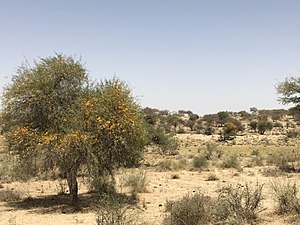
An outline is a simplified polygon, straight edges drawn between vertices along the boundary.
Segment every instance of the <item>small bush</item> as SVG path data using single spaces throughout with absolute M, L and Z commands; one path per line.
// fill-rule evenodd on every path
M 7 189 L 5 190 L 0 190 L 0 202 L 13 202 L 21 200 L 22 193 L 19 191 Z
M 264 158 L 260 155 L 254 155 L 251 160 L 252 165 L 255 166 L 263 166 L 264 164 Z
M 177 170 L 183 170 L 187 168 L 188 164 L 188 161 L 184 158 L 183 157 L 179 158 L 177 161 L 173 161 L 171 168 L 172 166 L 172 169 Z
M 165 137 L 164 142 L 159 145 L 159 153 L 163 155 L 176 155 L 178 154 L 179 142 L 177 138 L 175 137 L 170 136 L 166 135 L 166 139 Z
M 133 172 L 122 177 L 121 184 L 122 186 L 130 189 L 130 193 L 135 194 L 140 193 L 147 192 L 147 186 L 149 182 L 145 172 L 139 171 L 135 172 Z
M 162 225 L 194 225 L 217 224 L 229 224 L 233 225 L 244 224 L 256 224 L 260 212 L 264 210 L 261 206 L 263 185 L 256 185 L 256 187 L 252 188 L 247 184 L 243 185 L 238 184 L 237 186 L 229 186 L 222 189 L 218 197 L 214 199 L 204 195 L 201 193 L 197 193 L 194 195 L 188 195 L 176 201 L 171 201 L 167 202 L 166 209 L 167 213 Z
M 233 154 L 229 154 L 231 155 L 227 155 L 222 161 L 222 166 L 225 168 L 236 168 L 238 169 L 240 165 L 238 159 L 237 155 Z
M 267 177 L 275 177 L 282 176 L 283 174 L 283 172 L 276 167 L 274 168 L 266 167 L 268 168 L 264 168 L 262 172 L 262 176 L 263 175 Z
M 194 168 L 203 168 L 207 167 L 208 163 L 206 158 L 203 156 L 197 156 L 193 158 L 193 162 L 192 163 Z
M 211 216 L 210 212 L 211 210 L 209 202 L 210 198 L 200 193 L 196 193 L 196 194 L 191 196 L 189 195 L 185 196 L 181 199 L 177 201 L 171 201 L 167 202 L 166 209 L 167 214 L 163 222 L 163 225 L 193 225 L 208 224 L 210 220 Z
M 288 138 L 296 138 L 300 136 L 300 135 L 299 131 L 293 130 L 289 130 L 286 135 L 287 135 Z
M 175 173 L 171 174 L 171 179 L 179 179 L 180 177 L 178 173 Z
M 275 164 L 281 171 L 289 173 L 294 172 L 299 172 L 300 170 L 300 156 L 298 152 L 286 152 L 285 154 L 281 154 L 277 156 L 277 158 L 275 162 Z
M 217 144 L 216 144 L 212 142 L 208 142 L 206 145 L 206 147 L 204 151 L 199 150 L 199 152 L 201 152 L 204 157 L 208 160 L 210 160 L 214 157 L 218 158 L 222 158 L 221 157 L 223 153 L 223 151 L 222 150 L 218 148 Z
M 159 169 L 166 170 L 172 170 L 172 166 L 173 164 L 172 160 L 166 159 L 162 160 L 158 163 L 158 166 L 161 168 Z
M 114 199 L 104 198 L 104 200 L 101 200 L 100 204 L 98 208 L 96 219 L 96 225 L 143 225 L 140 223 L 138 223 L 136 218 L 131 214 L 130 213 L 130 208 L 125 206 L 121 201 L 120 203 L 118 199 Z
M 270 186 L 274 194 L 274 199 L 277 204 L 277 212 L 280 214 L 292 213 L 294 212 L 298 214 L 300 214 L 300 200 L 298 196 L 299 189 L 295 182 L 275 180 L 270 182 Z
M 213 214 L 215 222 L 221 222 L 224 224 L 243 224 L 244 222 L 252 224 L 256 221 L 258 217 L 258 213 L 264 210 L 261 205 L 262 197 L 262 191 L 263 185 L 256 184 L 256 187 L 252 188 L 246 183 L 245 185 L 238 184 L 235 186 L 230 185 L 222 189 L 217 200 L 217 204 L 215 205 Z
M 214 181 L 219 180 L 219 179 L 216 174 L 212 173 L 210 174 L 209 174 L 206 180 L 207 181 Z

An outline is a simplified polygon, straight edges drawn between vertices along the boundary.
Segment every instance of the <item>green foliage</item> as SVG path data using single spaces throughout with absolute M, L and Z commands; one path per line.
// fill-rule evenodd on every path
M 12 83 L 4 90 L 3 99 L 3 107 L 1 118 L 4 135 L 7 141 L 10 152 L 17 154 L 21 168 L 26 168 L 28 173 L 36 173 L 50 170 L 58 167 L 62 174 L 66 175 L 73 203 L 77 202 L 78 185 L 77 180 L 77 173 L 82 165 L 86 165 L 94 180 L 106 180 L 105 176 L 113 176 L 113 170 L 122 166 L 126 167 L 136 165 L 142 156 L 146 133 L 144 126 L 144 120 L 140 108 L 127 85 L 116 78 L 104 81 L 95 85 L 90 85 L 86 71 L 80 62 L 57 53 L 54 57 L 45 58 L 35 63 L 34 68 L 27 65 L 21 66 L 13 78 Z
M 222 167 L 227 168 L 234 168 L 238 169 L 240 165 L 239 162 L 238 158 L 236 154 L 228 154 L 230 155 L 226 155 L 222 160 Z
M 199 115 L 192 113 L 189 115 L 189 119 L 193 121 L 195 121 L 199 119 Z
M 192 164 L 194 168 L 204 168 L 208 166 L 208 164 L 207 159 L 203 156 L 197 156 L 193 158 Z
M 106 170 L 110 173 L 112 173 L 114 169 L 121 167 L 130 167 L 136 165 L 142 157 L 145 143 L 146 132 L 144 124 L 144 120 L 139 106 L 131 94 L 131 91 L 125 83 L 116 78 L 103 81 L 90 91 L 88 100 L 85 103 L 84 111 L 85 113 L 85 124 L 92 148 L 91 150 L 96 162 L 95 166 L 99 165 L 102 170 Z
M 221 136 L 221 139 L 225 141 L 228 140 L 233 139 L 233 138 L 237 133 L 237 129 L 236 125 L 232 124 L 234 123 L 228 122 L 226 123 Z
M 300 103 L 300 77 L 287 77 L 284 82 L 279 83 L 276 88 L 277 89 L 277 93 L 282 96 L 278 99 L 284 104 L 287 104 L 292 103 L 296 105 L 299 105 Z
M 176 131 L 177 127 L 184 122 L 182 120 L 178 115 L 173 114 L 175 115 L 168 115 L 165 120 L 168 126 L 171 127 L 173 126 L 175 131 Z
M 258 122 L 255 120 L 251 120 L 253 121 L 250 121 L 249 125 L 252 130 L 255 131 L 256 131 Z
M 156 125 L 159 119 L 159 117 L 157 113 L 156 114 L 156 110 L 146 107 L 147 108 L 143 109 L 144 116 L 147 123 L 151 125 Z
M 57 167 L 68 174 L 68 178 L 72 178 L 72 185 L 69 192 L 74 193 L 73 197 L 77 196 L 76 179 L 76 174 L 81 164 L 85 162 L 86 156 L 86 136 L 82 134 L 82 120 L 80 120 L 81 114 L 82 97 L 86 92 L 88 78 L 85 70 L 81 63 L 70 57 L 66 57 L 58 53 L 54 57 L 45 58 L 35 63 L 34 68 L 27 65 L 21 66 L 13 77 L 12 84 L 5 88 L 3 96 L 3 106 L 2 117 L 3 132 L 9 146 L 10 151 L 18 155 L 19 162 L 22 167 L 26 168 L 28 173 L 35 173 L 41 170 L 47 170 Z
M 249 113 L 243 110 L 244 111 L 240 111 L 239 113 L 241 117 L 245 120 L 250 120 L 252 117 L 253 116 Z
M 260 134 L 264 134 L 265 132 L 269 130 L 270 132 L 273 128 L 273 123 L 264 118 L 263 118 L 259 120 L 257 124 L 257 129 Z
M 230 117 L 228 112 L 220 111 L 222 112 L 219 112 L 217 113 L 218 117 L 218 122 L 221 124 L 225 124 L 226 123 L 228 118 Z
M 223 150 L 218 147 L 218 145 L 212 142 L 208 142 L 206 145 L 206 146 L 204 150 L 200 149 L 197 151 L 208 160 L 212 160 L 214 156 L 216 158 L 221 158 L 221 157 L 223 154 Z
M 205 129 L 204 134 L 206 135 L 210 135 L 214 134 L 215 131 L 213 127 L 211 126 L 207 126 Z
M 188 119 L 185 123 L 185 125 L 191 129 L 193 132 L 194 128 L 194 127 L 196 123 L 194 120 L 189 119 L 189 121 Z
M 164 130 L 164 129 L 160 127 L 156 128 L 152 126 L 151 126 L 149 127 L 148 128 L 148 144 L 152 144 L 152 143 L 158 146 L 159 148 L 159 153 L 163 155 L 175 155 L 177 150 L 178 150 L 179 144 L 178 139 L 171 134 L 167 134 Z

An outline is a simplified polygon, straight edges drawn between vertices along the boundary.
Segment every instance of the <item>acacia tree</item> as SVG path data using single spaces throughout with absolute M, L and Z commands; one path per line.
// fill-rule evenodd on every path
M 284 82 L 279 83 L 276 88 L 278 94 L 283 95 L 278 99 L 284 104 L 294 103 L 298 108 L 300 105 L 300 77 L 287 77 Z
M 4 90 L 3 99 L 2 122 L 3 132 L 9 145 L 10 150 L 18 155 L 20 165 L 34 175 L 43 170 L 58 168 L 66 176 L 72 200 L 72 204 L 77 205 L 78 191 L 77 175 L 80 168 L 83 164 L 87 165 L 91 168 L 98 168 L 97 172 L 108 171 L 112 175 L 114 169 L 120 166 L 129 166 L 137 162 L 142 155 L 144 132 L 139 107 L 132 96 L 130 89 L 116 78 L 110 81 L 106 81 L 95 86 L 88 85 L 88 77 L 82 64 L 72 58 L 58 54 L 53 57 L 42 59 L 34 64 L 34 68 L 27 65 L 21 66 L 8 87 Z
M 12 84 L 5 88 L 3 96 L 3 131 L 9 146 L 10 150 L 17 154 L 21 166 L 34 175 L 40 170 L 48 170 L 57 166 L 66 175 L 72 199 L 72 203 L 76 205 L 78 192 L 77 177 L 77 172 L 81 164 L 85 162 L 87 153 L 87 139 L 81 129 L 80 113 L 77 113 L 81 103 L 80 101 L 86 90 L 88 78 L 85 70 L 79 61 L 77 61 L 70 57 L 66 57 L 60 54 L 57 54 L 53 57 L 46 58 L 34 63 L 34 68 L 27 65 L 22 65 L 12 79 Z
M 144 118 L 141 112 L 141 108 L 132 95 L 129 87 L 123 82 L 116 78 L 110 80 L 106 80 L 96 85 L 90 93 L 89 99 L 85 102 L 85 117 L 86 131 L 88 132 L 91 145 L 92 157 L 91 164 L 91 174 L 93 177 L 94 185 L 98 189 L 102 189 L 108 184 L 102 181 L 109 175 L 114 186 L 114 169 L 121 167 L 130 167 L 136 165 L 140 160 L 142 156 L 144 146 L 146 143 L 146 131 L 144 123 Z M 110 188 L 114 188 L 112 185 Z

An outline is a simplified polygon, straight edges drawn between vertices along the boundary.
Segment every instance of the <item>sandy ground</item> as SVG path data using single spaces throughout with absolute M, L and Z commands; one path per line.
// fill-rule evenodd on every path
M 140 169 L 146 172 L 149 182 L 146 193 L 138 194 L 139 202 L 134 214 L 138 221 L 143 221 L 150 225 L 160 225 L 165 215 L 165 206 L 167 200 L 176 200 L 188 194 L 192 195 L 196 192 L 201 191 L 206 195 L 216 197 L 220 188 L 230 184 L 243 184 L 246 182 L 254 185 L 257 183 L 264 184 L 263 193 L 263 205 L 266 209 L 260 215 L 262 225 L 277 225 L 300 224 L 299 220 L 292 223 L 293 217 L 275 215 L 275 205 L 269 185 L 270 180 L 276 179 L 273 177 L 265 177 L 262 172 L 265 167 L 244 167 L 240 170 L 234 169 L 223 169 L 216 167 L 208 167 L 211 169 L 204 171 L 192 171 L 188 170 L 172 171 L 159 171 L 157 166 L 155 167 L 144 167 Z M 22 193 L 22 197 L 28 200 L 12 203 L 0 202 L 0 225 L 57 225 L 64 224 L 73 225 L 77 224 L 96 225 L 96 212 L 84 206 L 82 211 L 73 213 L 68 205 L 69 201 L 68 196 L 57 196 L 61 189 L 60 181 L 32 181 L 30 182 L 16 182 L 5 184 L 3 190 L 13 190 Z M 182 135 L 178 137 L 184 145 L 183 149 L 203 147 L 206 142 L 219 139 L 217 135 L 213 136 L 195 135 Z M 87 187 L 81 182 L 79 188 L 79 192 L 82 202 L 88 202 Z M 274 139 L 273 137 L 253 135 L 251 139 L 257 141 L 257 144 L 268 139 L 271 143 Z M 294 181 L 299 181 L 300 175 L 295 173 L 287 176 L 280 177 L 280 179 L 288 179 Z M 155 166 L 162 157 L 158 155 L 154 157 L 145 160 L 150 164 Z M 220 179 L 215 181 L 205 181 L 212 172 Z M 250 137 L 240 137 L 236 139 L 236 143 L 242 143 Z M 171 179 L 174 173 L 179 174 L 179 179 Z M 188 150 L 185 154 L 190 155 L 197 154 Z M 297 144 L 299 150 L 299 139 Z
M 148 179 L 150 180 L 148 187 L 148 192 L 139 194 L 139 198 L 138 209 L 135 210 L 135 214 L 140 221 L 144 221 L 154 225 L 159 225 L 163 219 L 166 201 L 178 199 L 187 194 L 192 194 L 200 190 L 207 195 L 212 196 L 217 196 L 217 191 L 223 186 L 230 184 L 242 183 L 246 182 L 254 184 L 258 183 L 265 184 L 263 191 L 264 196 L 263 205 L 267 209 L 260 214 L 262 221 L 260 224 L 266 225 L 267 224 L 273 225 L 288 224 L 288 218 L 277 216 L 274 212 L 274 204 L 271 191 L 268 185 L 269 180 L 274 178 L 265 177 L 260 173 L 261 167 L 254 167 L 252 168 L 243 168 L 243 171 L 239 172 L 235 169 L 212 169 L 212 171 L 178 171 L 179 179 L 172 179 L 171 175 L 175 173 L 172 171 L 160 172 L 152 168 L 146 170 Z M 30 204 L 29 208 L 23 204 L 13 203 L 15 204 L 1 202 L 0 205 L 0 225 L 28 225 L 32 224 L 39 225 L 80 224 L 95 225 L 96 216 L 94 211 L 73 213 L 64 211 L 64 206 L 60 204 L 54 204 L 49 207 L 37 204 Z M 58 183 L 53 181 L 36 181 L 34 182 L 27 182 L 23 183 L 17 182 L 4 185 L 4 188 L 13 188 L 22 192 L 25 196 L 29 196 L 33 199 L 45 198 L 58 193 Z M 220 179 L 216 181 L 206 181 L 207 176 L 213 172 Z M 297 181 L 299 178 L 299 174 L 292 174 L 288 179 Z M 48 199 L 54 201 L 55 196 Z M 85 189 L 81 184 L 81 189 Z

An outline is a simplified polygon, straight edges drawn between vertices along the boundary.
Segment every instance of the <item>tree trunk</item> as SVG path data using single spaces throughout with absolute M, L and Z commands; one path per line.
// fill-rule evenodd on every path
M 71 199 L 71 203 L 73 206 L 77 206 L 78 200 L 78 190 L 77 173 L 74 171 L 72 171 L 67 174 L 67 180 L 70 193 Z

